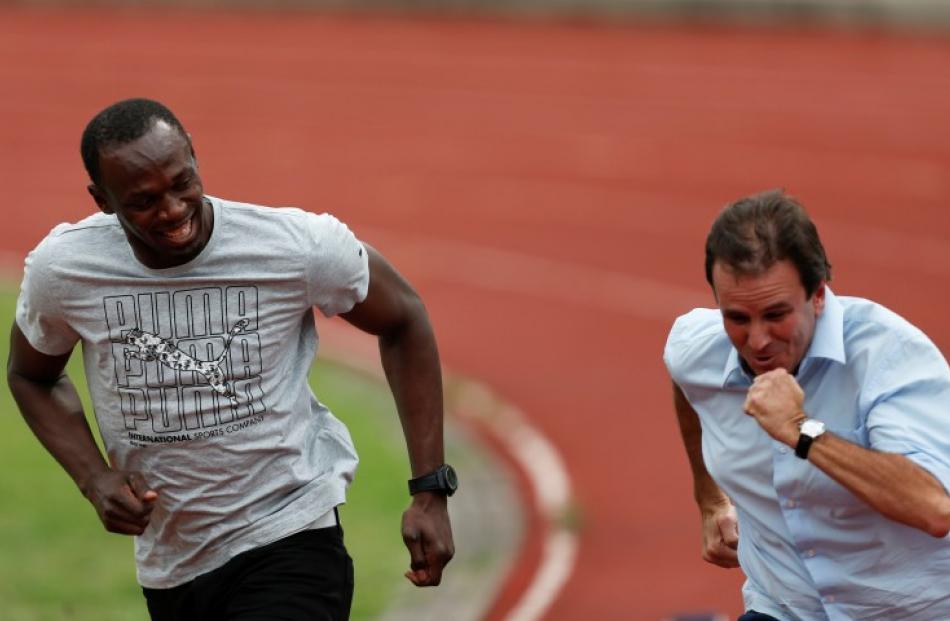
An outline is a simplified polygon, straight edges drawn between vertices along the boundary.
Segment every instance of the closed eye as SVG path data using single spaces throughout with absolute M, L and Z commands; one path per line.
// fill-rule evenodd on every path
M 724 314 L 724 318 L 731 323 L 741 325 L 748 323 L 749 319 L 746 315 L 738 313 L 726 312 Z
M 767 321 L 775 322 L 783 320 L 791 311 L 791 309 L 786 307 L 781 307 L 768 310 L 762 317 Z
M 127 210 L 136 211 L 144 211 L 150 208 L 157 200 L 157 196 L 153 195 L 149 195 L 138 195 L 134 197 L 129 201 L 124 204 L 124 206 Z
M 176 192 L 183 192 L 191 187 L 194 181 L 195 177 L 193 173 L 187 172 L 176 178 L 172 189 Z

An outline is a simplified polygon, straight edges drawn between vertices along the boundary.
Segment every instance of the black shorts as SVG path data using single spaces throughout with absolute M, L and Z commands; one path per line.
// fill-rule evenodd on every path
M 327 528 L 302 531 L 265 546 L 239 554 L 221 567 L 171 589 L 143 589 L 152 621 L 346 621 L 349 617 L 353 591 L 353 564 L 343 544 L 342 530 L 338 525 Z

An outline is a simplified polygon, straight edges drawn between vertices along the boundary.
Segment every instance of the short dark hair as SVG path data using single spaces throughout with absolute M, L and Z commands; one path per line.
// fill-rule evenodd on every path
M 706 280 L 713 286 L 712 274 L 715 263 L 720 262 L 734 272 L 745 275 L 758 274 L 766 270 L 778 261 L 789 260 L 796 266 L 808 299 L 814 294 L 821 282 L 831 280 L 831 268 L 815 225 L 799 202 L 781 190 L 772 190 L 742 198 L 723 209 L 714 222 L 706 241 L 705 256 Z
M 100 158 L 101 151 L 108 146 L 127 144 L 145 135 L 157 120 L 164 121 L 181 132 L 182 136 L 190 143 L 190 138 L 179 120 L 165 105 L 153 100 L 142 98 L 133 98 L 116 102 L 96 114 L 88 124 L 82 135 L 80 149 L 84 165 L 92 182 L 98 185 L 101 181 Z

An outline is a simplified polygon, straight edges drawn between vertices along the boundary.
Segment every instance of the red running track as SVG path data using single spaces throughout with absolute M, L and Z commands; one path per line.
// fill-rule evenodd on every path
M 947 38 L 812 30 L 630 25 L 607 26 L 221 12 L 51 11 L 0 8 L 0 150 L 5 210 L 1 247 L 20 256 L 58 220 L 79 218 L 92 210 L 77 152 L 80 129 L 92 113 L 117 98 L 142 94 L 167 101 L 193 132 L 208 191 L 223 197 L 333 211 L 394 259 L 421 290 L 431 310 L 447 365 L 488 383 L 523 409 L 560 450 L 570 472 L 582 517 L 578 564 L 546 619 L 659 619 L 675 610 L 739 611 L 739 574 L 705 566 L 699 558 L 698 521 L 671 408 L 661 349 L 673 317 L 695 304 L 712 302 L 702 278 L 702 242 L 711 218 L 724 203 L 746 193 L 781 185 L 803 199 L 817 219 L 834 264 L 836 292 L 874 297 L 912 320 L 950 353 L 950 324 L 945 320 L 950 293 L 950 42 Z

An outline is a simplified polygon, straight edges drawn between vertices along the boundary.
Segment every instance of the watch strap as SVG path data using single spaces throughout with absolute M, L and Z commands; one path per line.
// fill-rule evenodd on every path
M 408 484 L 410 496 L 421 492 L 434 491 L 450 496 L 455 493 L 457 486 L 454 473 L 450 466 L 444 464 L 434 471 L 409 480 Z
M 806 459 L 809 451 L 814 441 L 814 437 L 804 434 L 800 434 L 795 450 L 795 455 L 802 459 Z

